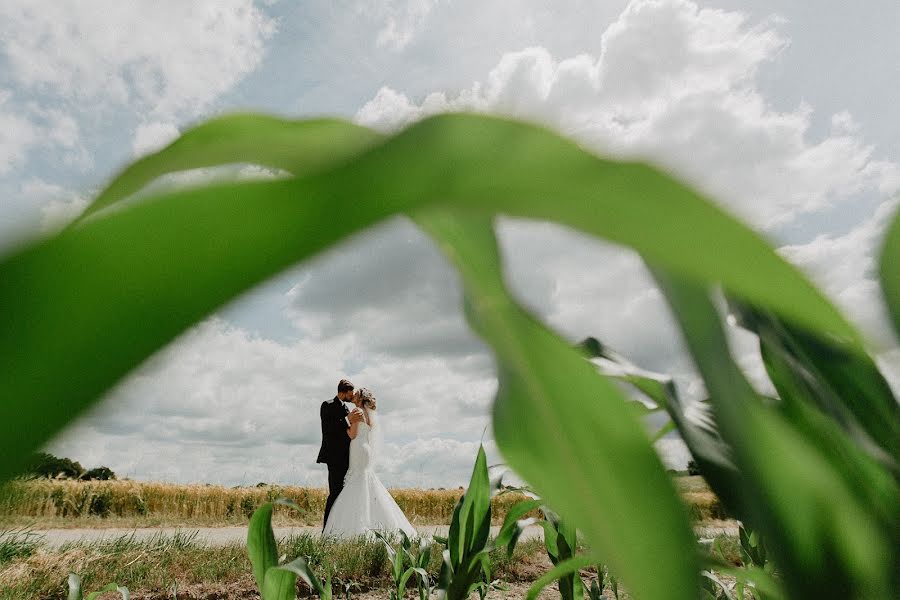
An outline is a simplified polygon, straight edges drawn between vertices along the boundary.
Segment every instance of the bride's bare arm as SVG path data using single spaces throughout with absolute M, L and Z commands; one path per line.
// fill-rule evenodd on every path
M 356 421 L 352 421 L 350 426 L 347 430 L 347 433 L 350 439 L 355 439 L 357 435 L 358 431 L 358 426 L 359 422 L 357 419 Z

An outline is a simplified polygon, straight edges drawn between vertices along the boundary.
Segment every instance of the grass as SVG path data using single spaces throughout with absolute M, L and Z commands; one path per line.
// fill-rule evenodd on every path
M 19 528 L 21 529 L 0 532 L 0 567 L 15 560 L 29 557 L 36 551 L 40 544 L 38 540 L 40 536 L 32 532 L 27 528 Z
M 142 541 L 126 536 L 99 542 L 74 542 L 52 549 L 30 539 L 28 531 L 0 537 L 0 556 L 9 557 L 0 564 L 0 600 L 62 600 L 66 598 L 66 578 L 69 572 L 76 572 L 82 577 L 85 589 L 97 589 L 112 580 L 129 587 L 135 600 L 170 600 L 173 585 L 177 583 L 180 598 L 255 598 L 255 587 L 246 550 L 243 545 L 209 546 L 184 533 L 161 535 Z M 344 541 L 324 539 L 317 535 L 302 534 L 287 537 L 279 541 L 279 553 L 288 557 L 306 556 L 316 571 L 324 574 L 325 565 L 332 564 L 335 596 L 343 598 L 343 585 L 352 585 L 354 597 L 375 589 L 382 597 L 390 583 L 387 558 L 382 543 L 360 539 Z M 542 540 L 530 539 L 518 544 L 512 557 L 507 557 L 505 550 L 491 552 L 492 576 L 511 586 L 509 597 L 515 597 L 550 568 Z M 737 566 L 741 564 L 738 540 L 728 536 L 717 536 L 709 549 Z M 436 575 L 439 569 L 439 553 L 433 552 L 428 571 Z M 597 576 L 593 568 L 581 572 L 586 583 Z M 301 583 L 297 593 L 307 597 L 311 591 Z M 552 587 L 542 597 L 559 597 Z M 620 590 L 621 599 L 629 598 L 626 591 Z
M 155 537 L 150 540 L 139 541 L 129 536 L 93 543 L 69 543 L 58 548 L 32 547 L 0 567 L 0 600 L 61 599 L 66 597 L 66 578 L 69 572 L 77 572 L 82 578 L 85 589 L 98 589 L 112 580 L 131 588 L 134 598 L 171 598 L 171 590 L 176 581 L 180 590 L 192 589 L 209 597 L 251 597 L 255 589 L 246 548 L 240 544 L 213 547 L 196 541 L 190 533 Z M 324 565 L 332 564 L 335 593 L 346 583 L 353 584 L 357 592 L 383 588 L 389 584 L 387 557 L 382 543 L 362 539 L 343 541 L 324 539 L 317 535 L 302 534 L 288 537 L 279 542 L 279 552 L 290 558 L 306 556 L 317 571 L 324 573 Z M 547 569 L 541 561 L 544 551 L 541 540 L 528 540 L 518 546 L 512 558 L 497 550 L 491 556 L 495 576 L 505 581 L 529 581 Z M 439 569 L 439 553 L 434 552 L 428 570 L 436 576 Z M 310 592 L 302 583 L 300 592 L 306 596 Z
M 277 525 L 316 525 L 320 523 L 327 494 L 325 489 L 272 485 L 257 487 L 228 487 L 202 484 L 182 485 L 162 483 L 125 481 L 85 482 L 34 479 L 13 481 L 0 488 L 0 527 L 12 528 L 27 525 L 40 528 L 203 526 L 246 525 L 253 510 L 263 503 L 282 497 L 291 498 L 301 508 L 297 511 L 279 511 L 273 523 Z M 413 524 L 449 523 L 455 505 L 462 493 L 461 489 L 446 490 L 394 489 L 392 495 Z M 700 477 L 674 477 L 674 479 L 695 521 L 727 519 L 722 506 Z M 492 508 L 494 524 L 501 524 L 510 506 L 523 499 L 521 494 L 509 493 L 494 498 Z

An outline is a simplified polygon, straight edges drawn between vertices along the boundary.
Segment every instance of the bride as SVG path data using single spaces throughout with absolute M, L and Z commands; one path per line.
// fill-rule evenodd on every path
M 362 387 L 352 397 L 353 403 L 363 411 L 363 420 L 352 424 L 347 432 L 351 440 L 349 451 L 349 468 L 344 480 L 344 486 L 334 503 L 324 529 L 323 535 L 347 538 L 369 535 L 373 529 L 390 534 L 400 529 L 413 538 L 417 533 L 372 469 L 381 432 L 376 417 L 376 400 L 372 392 Z

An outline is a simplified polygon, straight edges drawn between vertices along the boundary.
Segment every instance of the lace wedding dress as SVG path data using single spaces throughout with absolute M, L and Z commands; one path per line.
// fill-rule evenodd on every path
M 399 529 L 411 537 L 416 537 L 417 533 L 373 470 L 378 438 L 378 423 L 372 411 L 368 411 L 371 426 L 364 421 L 358 424 L 357 436 L 351 441 L 349 451 L 349 467 L 344 482 L 344 487 L 332 506 L 324 531 L 324 535 L 345 538 L 361 536 L 372 536 L 371 531 L 375 530 L 386 533 L 394 533 Z

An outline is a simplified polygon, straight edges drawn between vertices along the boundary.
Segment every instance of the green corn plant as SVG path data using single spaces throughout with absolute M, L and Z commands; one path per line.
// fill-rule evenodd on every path
M 399 547 L 395 548 L 388 537 L 380 531 L 373 531 L 374 535 L 382 542 L 387 553 L 390 565 L 390 572 L 393 584 L 390 593 L 391 600 L 404 600 L 407 586 L 409 579 L 415 576 L 419 582 L 418 589 L 420 597 L 427 599 L 430 588 L 427 567 L 430 550 L 428 550 L 424 560 L 424 566 L 420 566 L 420 561 L 411 555 L 411 540 L 401 529 L 400 534 L 401 538 Z
M 449 600 L 464 600 L 484 582 L 484 577 L 490 577 L 490 551 L 492 547 L 489 542 L 491 519 L 491 505 L 492 487 L 483 446 L 478 451 L 468 488 L 455 507 L 447 538 L 435 537 L 435 541 L 444 544 L 446 548 L 442 554 L 442 563 L 437 586 L 438 598 Z
M 723 597 L 728 600 L 736 600 L 729 585 L 724 582 L 712 571 L 704 570 L 701 573 L 701 597 L 704 600 L 717 600 Z
M 414 569 L 417 582 L 417 587 L 420 600 L 427 600 L 430 595 L 432 587 L 431 579 L 427 571 L 430 561 L 433 542 L 425 537 L 420 538 L 417 553 L 413 555 L 410 541 L 402 530 L 403 544 L 402 549 L 409 567 Z
M 295 508 L 299 508 L 293 501 L 286 499 L 279 499 L 272 503 L 265 503 L 254 511 L 248 527 L 247 548 L 252 567 L 253 574 L 262 600 L 296 600 L 296 582 L 298 577 L 305 581 L 321 600 L 332 600 L 331 570 L 329 569 L 324 582 L 320 580 L 308 563 L 302 556 L 286 564 L 279 564 L 276 542 L 271 524 L 274 504 L 281 504 Z
M 479 600 L 485 600 L 489 592 L 493 590 L 506 592 L 509 588 L 498 579 L 492 579 L 491 576 L 490 563 L 484 563 L 483 566 L 482 575 L 483 579 L 475 586 L 475 590 L 478 594 Z
M 871 357 L 852 351 L 846 342 L 834 339 L 823 340 L 743 302 L 728 297 L 730 321 L 757 334 L 764 364 L 779 397 L 764 399 L 748 389 L 746 382 L 737 385 L 748 398 L 757 398 L 751 406 L 759 418 L 775 420 L 780 416 L 792 423 L 797 446 L 805 442 L 809 464 L 825 459 L 832 465 L 826 485 L 843 495 L 851 509 L 866 506 L 868 518 L 880 523 L 886 533 L 896 529 L 898 520 L 890 507 L 898 498 L 896 476 L 897 402 Z M 664 407 L 699 465 L 701 472 L 731 512 L 755 528 L 740 528 L 741 551 L 746 568 L 740 572 L 732 571 L 740 587 L 759 599 L 784 597 L 783 586 L 809 590 L 799 580 L 783 581 L 772 577 L 777 563 L 794 574 L 800 569 L 772 560 L 762 537 L 779 539 L 778 547 L 788 560 L 798 559 L 797 539 L 785 539 L 784 532 L 773 526 L 775 517 L 799 519 L 788 506 L 777 507 L 781 515 L 766 511 L 766 503 L 746 501 L 759 495 L 759 490 L 749 490 L 735 461 L 734 450 L 722 434 L 716 398 L 710 398 L 699 404 L 705 417 L 693 420 L 686 419 L 684 405 L 669 377 L 639 369 L 598 342 L 586 342 L 581 347 L 592 358 L 601 358 L 599 367 L 613 377 L 630 384 L 643 395 L 643 400 Z M 848 589 L 847 574 L 821 572 L 816 581 L 825 597 L 836 589 Z M 745 445 L 746 433 L 735 423 L 731 438 Z M 756 459 L 759 476 L 775 476 L 764 471 L 773 467 Z M 714 331 L 712 310 L 708 312 L 707 327 Z M 865 397 L 872 408 L 871 416 L 862 408 Z M 734 380 L 741 383 L 743 376 L 732 370 Z M 763 537 L 759 528 L 767 528 L 772 532 Z M 882 550 L 893 542 L 881 539 Z M 760 449 L 745 449 L 751 457 Z M 693 300 L 702 306 L 699 291 Z M 845 529 L 839 535 L 850 536 L 854 533 Z M 703 359 L 712 363 L 712 355 L 705 355 Z M 871 541 L 879 546 L 877 534 Z M 707 577 L 703 585 L 712 585 Z
M 577 555 L 578 539 L 576 529 L 569 523 L 563 520 L 527 487 L 522 490 L 531 497 L 517 503 L 510 508 L 494 543 L 499 547 L 505 546 L 510 557 L 523 530 L 530 525 L 538 524 L 544 529 L 544 543 L 549 558 L 559 576 L 559 589 L 562 600 L 582 600 L 586 589 L 579 573 L 585 564 L 593 561 L 590 557 Z M 535 595 L 553 580 L 542 579 L 540 587 L 536 583 L 528 593 Z M 536 508 L 541 510 L 544 518 L 538 519 L 533 517 L 524 519 L 520 518 Z
M 649 165 L 604 159 L 539 126 L 484 116 L 451 114 L 429 117 L 389 137 L 340 120 L 291 121 L 260 115 L 229 115 L 201 123 L 158 152 L 139 159 L 121 171 L 68 228 L 6 249 L 0 266 L 0 480 L 12 477 L 35 451 L 140 364 L 196 322 L 255 285 L 369 227 L 397 215 L 409 217 L 431 237 L 461 275 L 467 321 L 494 352 L 500 386 L 493 407 L 493 433 L 505 461 L 584 535 L 587 545 L 605 558 L 637 599 L 694 600 L 701 565 L 689 519 L 627 393 L 583 359 L 583 354 L 524 309 L 506 287 L 493 221 L 499 215 L 552 221 L 633 249 L 646 260 L 665 295 L 709 393 L 716 434 L 674 421 L 716 494 L 737 517 L 762 535 L 790 598 L 890 598 L 900 582 L 896 432 L 897 414 L 883 387 L 867 377 L 874 373 L 863 338 L 820 292 L 763 239 L 690 188 Z M 780 379 L 779 405 L 758 396 L 734 364 L 710 293 L 717 288 L 785 327 L 762 337 L 770 372 Z M 286 176 L 273 181 L 229 181 L 136 196 L 149 183 L 167 173 L 233 163 L 252 163 L 281 170 Z M 900 219 L 894 219 L 886 234 L 878 269 L 894 328 L 900 332 Z M 812 387 L 797 373 L 801 366 L 826 385 Z
M 605 581 L 604 565 L 597 565 L 597 577 L 591 581 L 591 585 L 588 591 L 588 596 L 589 600 L 607 600 L 607 598 L 603 591 L 605 587 Z
M 353 591 L 355 590 L 359 591 L 362 587 L 354 581 L 350 580 L 350 581 L 338 581 L 339 587 L 344 591 L 344 600 L 351 600 Z
M 68 591 L 67 600 L 94 600 L 103 594 L 110 592 L 118 592 L 121 596 L 123 600 L 130 600 L 130 593 L 127 587 L 120 586 L 116 583 L 110 583 L 103 587 L 101 590 L 89 593 L 84 597 L 81 587 L 81 579 L 76 573 L 70 573 L 68 577 Z
M 758 533 L 754 531 L 749 531 L 741 524 L 739 531 L 740 548 L 742 559 L 745 565 L 749 565 L 771 571 L 772 564 L 767 559 L 767 553 L 764 545 Z

